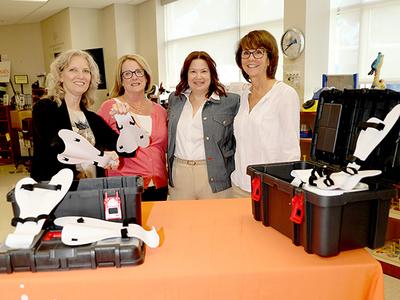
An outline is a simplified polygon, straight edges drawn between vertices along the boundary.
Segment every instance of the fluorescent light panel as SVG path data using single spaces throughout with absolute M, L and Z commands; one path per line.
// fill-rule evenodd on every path
M 48 0 L 13 0 L 11 1 L 18 2 L 48 2 Z

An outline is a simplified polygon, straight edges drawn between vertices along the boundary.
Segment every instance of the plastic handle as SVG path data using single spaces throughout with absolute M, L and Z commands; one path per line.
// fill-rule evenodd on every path
M 292 199 L 291 204 L 292 202 L 292 209 L 291 213 L 290 218 L 291 221 L 297 224 L 301 224 L 303 222 L 304 212 L 304 194 L 302 193 L 298 194 L 296 194 Z
M 260 176 L 257 176 L 253 178 L 251 182 L 251 196 L 253 201 L 260 201 L 261 197 L 261 180 Z

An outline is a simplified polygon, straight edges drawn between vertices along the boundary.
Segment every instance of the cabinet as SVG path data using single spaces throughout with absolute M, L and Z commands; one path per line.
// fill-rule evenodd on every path
M 384 246 L 378 249 L 370 250 L 373 256 L 381 263 L 383 271 L 386 274 L 400 279 L 400 202 L 399 197 L 392 199 L 387 228 L 386 237 L 386 242 Z M 398 193 L 400 193 L 400 183 L 396 185 L 398 189 Z
M 14 110 L 10 111 L 10 117 L 12 138 L 13 144 L 12 143 L 14 161 L 16 166 L 22 164 L 30 170 L 31 161 L 31 157 L 33 153 L 32 140 L 32 110 Z
M 0 105 L 0 164 L 8 164 L 13 163 L 12 138 L 12 132 L 10 114 L 11 106 L 6 106 Z
M 311 145 L 312 141 L 312 136 L 314 129 L 314 125 L 316 116 L 316 112 L 305 112 L 301 111 L 300 114 L 300 137 L 301 159 L 304 160 L 309 160 L 310 158 Z
M 46 89 L 41 87 L 35 87 L 37 88 L 32 88 L 32 105 L 33 105 L 42 97 L 46 94 Z

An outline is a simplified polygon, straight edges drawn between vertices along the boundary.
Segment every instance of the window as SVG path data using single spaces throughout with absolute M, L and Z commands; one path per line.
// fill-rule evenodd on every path
M 329 74 L 346 74 L 359 73 L 360 83 L 362 87 L 369 87 L 374 77 L 368 74 L 370 67 L 379 52 L 384 53 L 384 62 L 382 66 L 380 77 L 384 79 L 388 87 L 395 89 L 399 89 L 400 75 L 398 68 L 400 64 L 398 53 L 400 52 L 400 40 L 399 36 L 400 20 L 400 0 L 332 0 L 331 5 L 332 14 L 331 19 L 330 45 L 329 62 Z
M 278 45 L 283 31 L 283 0 L 206 0 L 180 0 L 164 6 L 165 13 L 166 49 L 166 86 L 174 88 L 179 81 L 181 67 L 185 58 L 191 51 L 200 50 L 207 51 L 216 62 L 218 71 L 221 82 L 225 83 L 244 81 L 235 62 L 234 55 L 239 39 L 250 31 L 256 29 L 266 29 L 276 37 Z M 280 59 L 276 76 L 278 80 L 282 78 L 282 59 Z

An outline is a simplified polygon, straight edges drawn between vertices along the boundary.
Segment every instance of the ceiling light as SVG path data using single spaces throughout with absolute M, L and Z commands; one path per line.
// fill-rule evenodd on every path
M 48 2 L 48 0 L 13 0 L 11 1 L 18 2 Z

